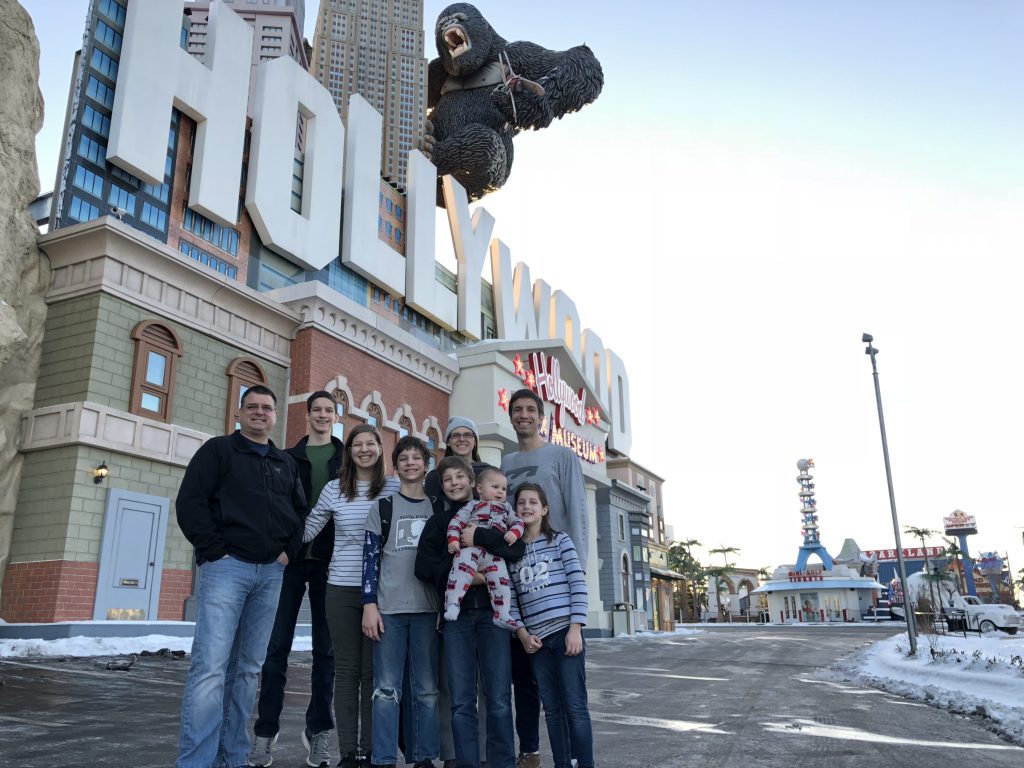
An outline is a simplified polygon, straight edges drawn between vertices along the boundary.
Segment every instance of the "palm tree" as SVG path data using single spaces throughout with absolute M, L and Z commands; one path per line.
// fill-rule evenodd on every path
M 708 550 L 709 554 L 722 554 L 725 562 L 725 568 L 729 570 L 730 566 L 728 560 L 728 556 L 731 554 L 739 554 L 741 550 L 738 548 L 730 546 L 728 547 L 722 545 L 718 548 Z
M 955 581 L 958 591 L 962 594 L 966 594 L 966 587 L 963 583 L 963 570 L 962 553 L 958 541 L 954 538 L 942 538 L 946 546 L 945 554 L 953 560 L 957 565 Z
M 703 569 L 703 574 L 712 579 L 715 586 L 716 596 L 716 616 L 720 619 L 722 615 L 721 586 L 723 581 L 731 571 L 730 567 L 713 566 Z
M 759 581 L 766 581 L 771 580 L 773 573 L 770 567 L 766 566 L 759 569 L 757 575 Z
M 698 601 L 699 586 L 698 581 L 703 571 L 701 564 L 692 557 L 692 547 L 703 545 L 697 539 L 688 539 L 683 541 L 673 543 L 669 549 L 667 557 L 670 568 L 682 574 L 687 577 L 688 592 L 692 593 L 693 601 L 692 605 L 695 619 L 700 616 Z
M 925 528 L 919 528 L 911 526 L 904 526 L 904 532 L 919 539 L 921 543 L 925 558 L 925 572 L 926 576 L 931 573 L 931 567 L 927 552 L 926 537 L 933 537 L 937 535 L 936 531 Z M 928 582 L 932 609 L 934 613 L 936 605 L 933 587 L 933 582 L 929 578 Z M 909 603 L 909 595 L 907 599 Z

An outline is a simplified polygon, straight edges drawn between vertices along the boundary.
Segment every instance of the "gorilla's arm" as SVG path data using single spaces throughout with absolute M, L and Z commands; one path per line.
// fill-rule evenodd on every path
M 511 123 L 520 129 L 538 129 L 548 126 L 553 119 L 578 110 L 596 99 L 603 87 L 603 73 L 599 62 L 586 44 L 564 51 L 553 51 L 531 42 L 520 41 L 509 44 L 504 50 L 512 69 L 517 76 L 536 82 L 544 89 L 544 95 L 537 95 L 528 85 L 520 84 L 511 89 L 499 87 L 492 94 L 492 101 Z
M 441 93 L 442 87 L 448 75 L 445 71 L 440 59 L 436 58 L 429 62 L 428 66 L 427 89 L 427 108 L 430 109 L 436 106 L 441 97 Z

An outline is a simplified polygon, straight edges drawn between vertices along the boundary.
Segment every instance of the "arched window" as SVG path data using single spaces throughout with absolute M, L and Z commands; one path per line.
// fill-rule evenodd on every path
M 336 402 L 337 421 L 332 428 L 332 435 L 342 441 L 345 439 L 345 417 L 348 411 L 348 403 L 347 394 L 337 389 L 333 392 Z
M 430 427 L 426 432 L 427 438 L 427 446 L 430 456 L 429 469 L 435 469 L 438 463 L 443 457 L 443 451 L 439 450 L 440 441 L 438 432 L 434 427 Z
M 267 381 L 262 367 L 254 360 L 247 358 L 236 358 L 227 366 L 226 373 L 229 379 L 228 396 L 225 419 L 225 433 L 230 433 L 238 429 L 237 414 L 241 404 L 241 398 L 250 387 L 257 385 L 266 385 Z
M 175 385 L 177 360 L 184 353 L 180 339 L 172 328 L 157 321 L 149 320 L 137 323 L 130 336 L 136 342 L 129 407 L 131 413 L 169 423 L 172 418 L 172 403 Z
M 629 559 L 627 555 L 623 554 L 621 560 L 621 573 L 622 601 L 627 603 L 630 602 L 631 585 Z
M 370 403 L 367 408 L 367 422 L 379 430 L 380 429 L 383 418 L 382 412 L 379 406 L 375 403 Z
M 406 416 L 401 416 L 398 423 L 399 423 L 398 437 L 400 439 L 411 434 L 413 427 L 410 419 Z

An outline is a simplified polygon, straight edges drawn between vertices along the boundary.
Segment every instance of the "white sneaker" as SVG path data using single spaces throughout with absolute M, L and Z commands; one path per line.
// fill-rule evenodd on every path
M 272 737 L 265 737 L 255 736 L 252 747 L 247 758 L 248 765 L 258 768 L 264 768 L 273 764 L 272 749 L 278 738 L 278 733 Z
M 330 738 L 333 731 L 325 730 L 311 735 L 305 727 L 301 735 L 302 742 L 307 750 L 306 764 L 312 768 L 319 768 L 330 765 L 331 760 L 330 751 Z

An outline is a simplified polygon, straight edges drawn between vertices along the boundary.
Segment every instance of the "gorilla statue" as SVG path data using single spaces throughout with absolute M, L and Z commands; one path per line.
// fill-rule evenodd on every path
M 428 117 L 422 149 L 438 169 L 437 205 L 444 208 L 440 177 L 451 174 L 466 190 L 470 200 L 476 200 L 501 187 L 509 176 L 513 160 L 513 136 L 525 129 L 540 129 L 595 100 L 604 86 L 601 65 L 585 44 L 562 51 L 553 51 L 531 42 L 505 42 L 472 4 L 455 2 L 440 13 L 434 31 L 439 58 L 430 61 L 428 73 Z

